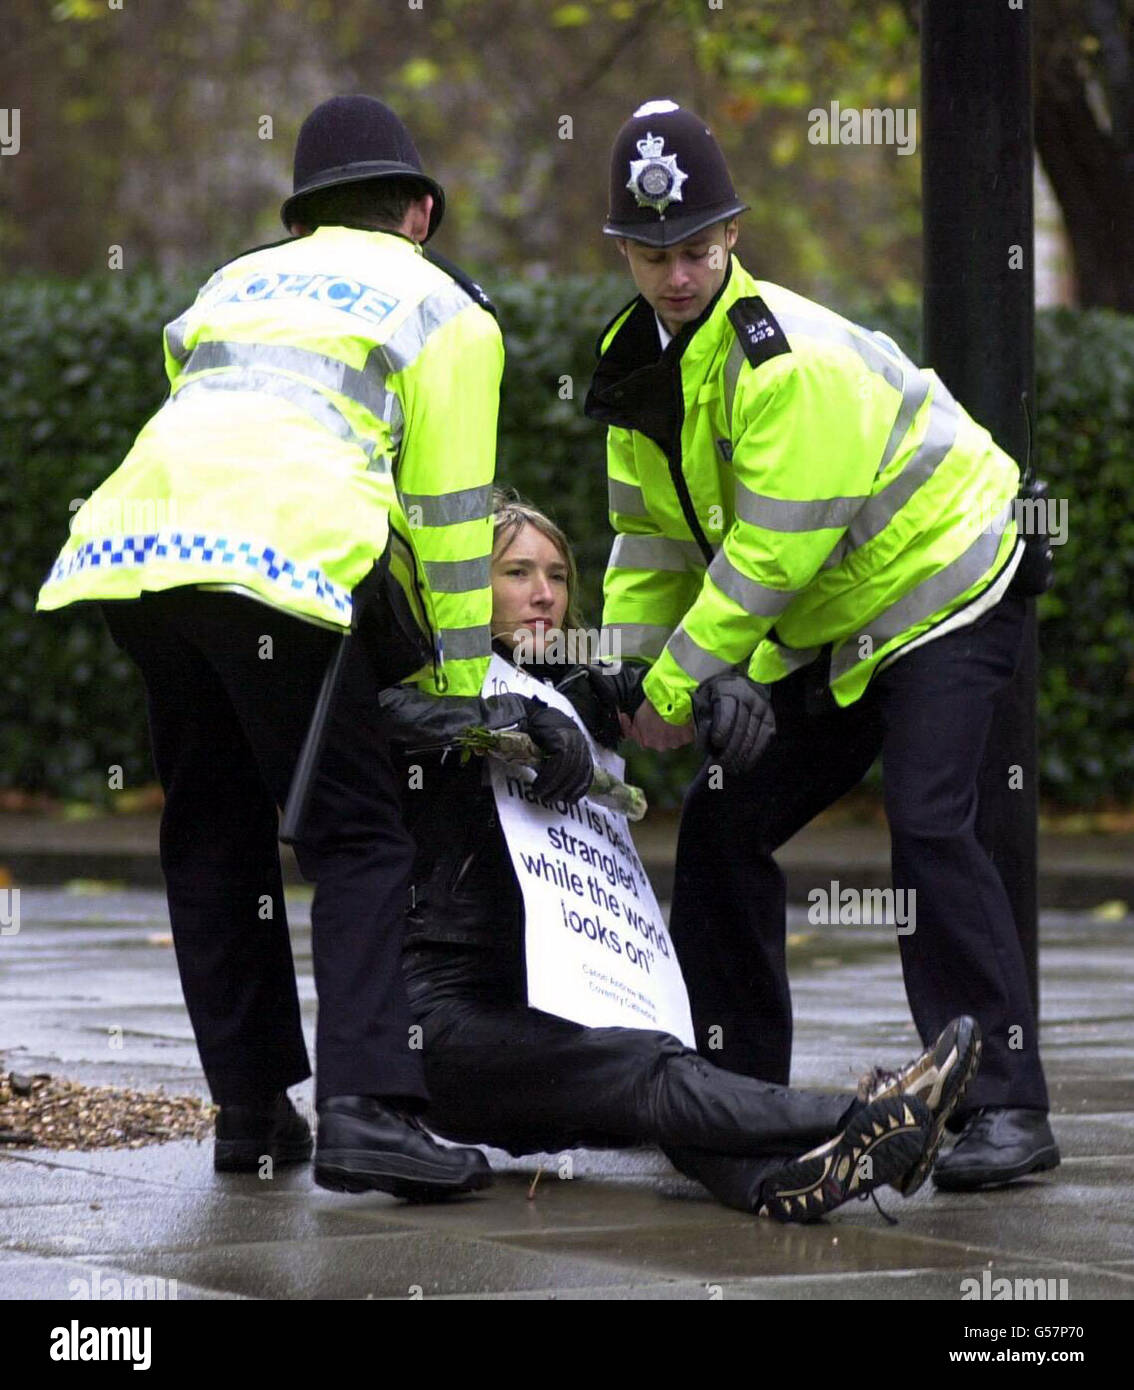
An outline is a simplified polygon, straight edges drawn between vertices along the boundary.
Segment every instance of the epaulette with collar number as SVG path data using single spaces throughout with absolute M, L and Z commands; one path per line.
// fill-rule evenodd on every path
M 733 326 L 748 362 L 754 367 L 779 355 L 791 352 L 791 347 L 782 328 L 761 297 L 752 296 L 739 299 L 727 310 L 728 317 Z
M 498 315 L 495 305 L 482 287 L 451 261 L 429 248 L 423 248 L 425 259 L 449 275 L 479 306 L 498 319 Z

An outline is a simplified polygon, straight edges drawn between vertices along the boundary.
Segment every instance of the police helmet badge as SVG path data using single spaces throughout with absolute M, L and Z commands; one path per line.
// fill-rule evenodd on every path
M 648 130 L 646 136 L 636 142 L 641 159 L 630 161 L 630 177 L 626 185 L 640 207 L 650 207 L 662 215 L 671 202 L 683 202 L 681 188 L 688 176 L 678 167 L 676 154 L 663 155 L 664 137 L 652 135 Z

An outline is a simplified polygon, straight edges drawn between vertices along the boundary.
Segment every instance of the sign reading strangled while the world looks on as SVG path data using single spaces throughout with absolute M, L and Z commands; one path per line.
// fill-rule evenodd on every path
M 619 1026 L 664 1030 L 693 1046 L 693 1033 L 687 995 L 675 954 L 655 896 L 633 844 L 625 816 L 584 798 L 574 805 L 537 800 L 531 788 L 534 771 L 489 760 L 499 817 L 524 899 L 528 1002 L 531 1007 L 589 1026 Z M 535 697 L 579 721 L 565 696 L 494 655 L 482 690 L 486 696 L 506 691 Z M 597 745 L 587 736 L 594 759 L 619 779 L 624 773 L 623 759 Z

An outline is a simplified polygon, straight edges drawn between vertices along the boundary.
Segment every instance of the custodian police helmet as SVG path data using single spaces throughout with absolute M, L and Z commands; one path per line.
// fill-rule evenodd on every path
M 729 218 L 749 207 L 736 195 L 722 151 L 702 118 L 670 100 L 652 100 L 639 107 L 619 131 L 612 150 L 609 211 L 603 233 L 659 247 L 672 246 L 708 226 Z
M 321 189 L 370 180 L 409 176 L 419 182 L 434 198 L 427 240 L 436 230 L 444 214 L 445 198 L 441 185 L 423 172 L 420 157 L 405 125 L 384 103 L 366 95 L 337 96 L 319 105 L 304 121 L 297 139 L 294 162 L 293 195 L 284 202 L 280 213 L 285 226 L 302 221 L 302 204 L 307 195 Z

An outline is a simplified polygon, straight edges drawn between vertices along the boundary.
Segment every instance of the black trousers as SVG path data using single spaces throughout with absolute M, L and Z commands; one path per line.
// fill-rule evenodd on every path
M 995 700 L 1018 664 L 1025 601 L 1009 594 L 973 624 L 910 651 L 877 676 L 865 696 L 853 706 L 809 716 L 803 705 L 808 672 L 798 672 L 773 688 L 778 733 L 754 771 L 744 776 L 712 777 L 707 763 L 686 795 L 679 837 L 670 928 L 688 986 L 698 1045 L 724 1067 L 783 1084 L 789 1080 L 792 1032 L 791 1003 L 785 961 L 785 884 L 773 852 L 862 778 L 881 751 L 894 889 L 916 893 L 914 931 L 898 936 L 907 994 L 915 1023 L 926 1045 L 952 1017 L 968 1012 L 978 1019 L 985 1039 L 981 1067 L 957 1118 L 988 1105 L 1048 1109 L 1023 954 L 1000 874 L 976 839 L 977 784 Z
M 136 661 L 145 679 L 154 761 L 166 797 L 161 826 L 161 857 L 179 971 L 206 1078 L 216 1103 L 246 1103 L 309 1077 L 281 879 L 277 808 L 283 805 L 327 665 L 339 639 L 335 634 L 241 595 L 180 588 L 102 607 L 115 642 Z M 420 1054 L 411 1047 L 411 1024 L 400 966 L 405 898 L 414 847 L 402 824 L 399 793 L 378 706 L 378 687 L 362 642 L 351 644 L 297 857 L 305 877 L 316 882 L 312 911 L 312 947 L 318 1004 L 316 1100 L 339 1094 L 372 1094 L 420 1106 L 426 1097 Z
M 620 1147 L 658 1144 L 681 1171 L 705 1184 L 725 1204 L 749 1211 L 756 1209 L 761 1179 L 785 1161 L 837 1134 L 857 1104 L 853 1095 L 798 1091 L 737 1075 L 714 1066 L 668 1033 L 619 1027 L 589 1028 L 525 1007 L 519 955 L 490 949 L 421 943 L 406 951 L 405 968 L 411 1006 L 420 1024 L 431 1103 L 425 1117 L 432 1129 L 450 1139 L 502 1148 L 514 1154 L 558 1151 L 576 1146 Z

